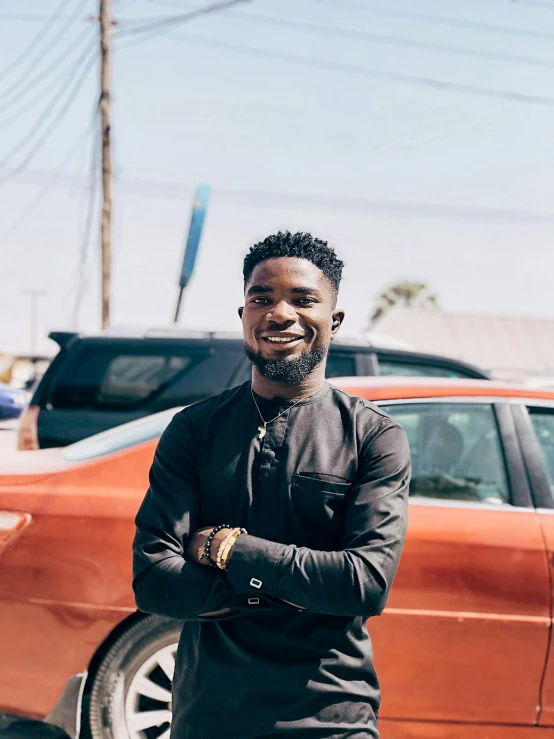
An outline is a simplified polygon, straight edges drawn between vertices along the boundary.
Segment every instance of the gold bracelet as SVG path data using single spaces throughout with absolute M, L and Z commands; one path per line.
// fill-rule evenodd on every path
M 218 568 L 223 569 L 221 562 L 223 554 L 230 540 L 232 540 L 234 536 L 236 536 L 239 529 L 235 527 L 222 542 L 219 547 L 216 557 L 215 563 Z
M 231 533 L 222 543 L 218 551 L 216 563 L 220 569 L 226 569 L 229 555 L 234 545 L 240 536 L 247 533 L 246 529 L 242 528 L 236 528 Z
M 239 530 L 236 534 L 231 537 L 227 543 L 222 553 L 220 565 L 222 569 L 226 569 L 229 555 L 234 545 L 243 532 Z

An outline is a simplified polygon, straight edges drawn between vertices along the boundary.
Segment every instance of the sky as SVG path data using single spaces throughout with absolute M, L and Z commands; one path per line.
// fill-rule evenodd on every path
M 342 332 L 354 337 L 366 328 L 378 293 L 397 280 L 425 281 L 447 311 L 554 318 L 554 50 L 554 2 L 547 0 L 315 0 L 250 0 L 144 37 L 125 36 L 138 21 L 155 20 L 211 4 L 209 0 L 112 0 L 112 15 L 117 22 L 112 63 L 114 186 L 112 326 L 154 327 L 171 325 L 194 188 L 202 182 L 213 188 L 195 272 L 184 297 L 180 327 L 240 331 L 236 310 L 242 299 L 242 259 L 249 246 L 280 229 L 308 231 L 330 243 L 346 264 L 339 302 L 348 314 Z M 31 290 L 39 290 L 36 351 L 55 353 L 48 331 L 75 329 L 89 334 L 100 329 L 99 190 L 93 162 L 99 135 L 93 116 L 98 89 L 97 39 L 96 0 L 0 0 L 0 352 L 28 353 L 31 341 Z M 49 17 L 62 8 L 43 40 L 32 43 Z

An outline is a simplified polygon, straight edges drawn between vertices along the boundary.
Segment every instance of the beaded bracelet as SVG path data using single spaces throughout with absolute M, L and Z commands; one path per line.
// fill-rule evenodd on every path
M 211 559 L 211 545 L 214 538 L 216 534 L 220 531 L 224 529 L 232 529 L 233 527 L 227 524 L 223 524 L 217 526 L 213 528 L 208 537 L 204 545 L 204 557 L 209 565 L 213 567 L 218 567 L 216 563 Z
M 234 545 L 240 536 L 248 533 L 246 529 L 236 527 L 222 543 L 219 548 L 217 555 L 216 562 L 217 568 L 225 570 L 227 567 L 227 563 L 228 557 Z

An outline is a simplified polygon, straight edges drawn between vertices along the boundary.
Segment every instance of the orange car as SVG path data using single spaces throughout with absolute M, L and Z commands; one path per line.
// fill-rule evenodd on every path
M 539 392 L 482 381 L 396 378 L 351 378 L 333 382 L 355 394 L 373 400 L 398 419 L 407 431 L 413 459 L 409 532 L 400 568 L 385 614 L 368 622 L 383 690 L 381 729 L 383 739 L 521 739 L 554 737 L 554 648 L 550 648 L 552 624 L 554 533 L 554 392 Z M 131 542 L 134 531 L 133 519 L 146 488 L 148 471 L 158 438 L 174 411 L 168 411 L 94 436 L 62 450 L 23 452 L 0 458 L 0 708 L 0 712 L 44 718 L 77 736 L 85 722 L 94 739 L 168 739 L 171 714 L 171 682 L 179 623 L 136 612 L 131 587 Z

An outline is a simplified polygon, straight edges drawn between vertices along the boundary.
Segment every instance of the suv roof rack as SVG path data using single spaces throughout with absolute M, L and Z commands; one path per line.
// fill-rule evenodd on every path
M 211 339 L 215 338 L 228 339 L 242 339 L 242 334 L 238 332 L 210 331 L 193 330 L 168 327 L 163 327 L 159 328 L 151 328 L 145 331 L 144 337 L 165 337 L 169 338 L 173 337 L 180 338 L 204 338 Z

